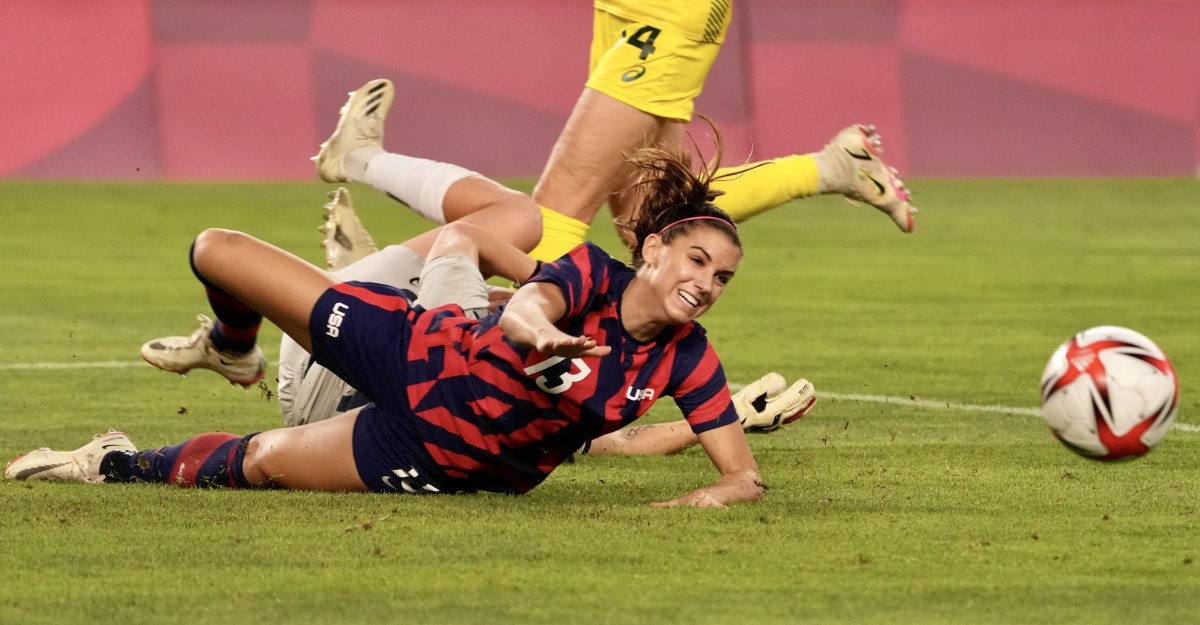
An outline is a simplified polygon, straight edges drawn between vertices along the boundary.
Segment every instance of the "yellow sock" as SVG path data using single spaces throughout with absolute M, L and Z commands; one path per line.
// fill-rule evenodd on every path
M 542 216 L 543 226 L 542 238 L 539 243 L 529 254 L 533 259 L 545 262 L 553 262 L 586 240 L 589 225 L 583 222 L 551 210 L 539 205 Z
M 816 162 L 812 155 L 806 154 L 777 158 L 735 177 L 715 182 L 711 188 L 724 190 L 725 194 L 717 198 L 714 203 L 739 222 L 791 200 L 814 195 L 818 192 L 818 170 Z M 745 169 L 745 165 L 718 169 L 718 174 Z

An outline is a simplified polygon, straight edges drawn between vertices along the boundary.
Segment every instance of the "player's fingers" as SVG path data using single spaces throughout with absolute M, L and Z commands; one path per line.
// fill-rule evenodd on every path
M 688 506 L 702 508 L 726 508 L 727 506 L 710 493 L 701 491 L 696 491 L 670 501 L 664 502 L 654 502 L 649 505 L 655 508 L 665 508 L 681 506 Z
M 708 493 L 703 493 L 691 498 L 683 503 L 698 508 L 726 508 L 727 506 L 712 495 Z
M 544 338 L 537 347 L 537 350 L 543 353 L 552 354 L 557 356 L 572 357 L 580 351 L 586 349 L 595 345 L 594 341 L 588 337 L 580 336 L 573 336 L 565 334 Z

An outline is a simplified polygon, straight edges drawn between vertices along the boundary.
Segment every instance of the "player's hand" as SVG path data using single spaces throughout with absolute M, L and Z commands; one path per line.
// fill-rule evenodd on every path
M 666 508 L 680 506 L 687 506 L 705 508 L 725 508 L 729 503 L 760 500 L 764 495 L 766 487 L 758 473 L 752 470 L 744 470 L 725 475 L 716 484 L 695 490 L 680 497 L 666 502 L 654 502 L 649 505 L 655 508 Z
M 778 373 L 770 372 L 749 384 L 732 397 L 739 419 L 744 430 L 751 431 L 771 432 L 800 419 L 812 408 L 817 399 L 813 385 L 807 379 L 800 379 L 788 388 L 785 379 Z
M 687 506 L 703 508 L 727 508 L 726 504 L 719 500 L 719 498 L 705 489 L 699 489 L 683 496 L 666 502 L 652 502 L 650 505 L 655 508 L 666 508 L 680 506 Z
M 539 352 L 568 359 L 584 357 L 598 357 L 608 355 L 611 351 L 611 347 L 606 345 L 599 345 L 593 338 L 585 336 L 573 336 L 560 332 L 543 336 L 537 342 L 535 348 Z

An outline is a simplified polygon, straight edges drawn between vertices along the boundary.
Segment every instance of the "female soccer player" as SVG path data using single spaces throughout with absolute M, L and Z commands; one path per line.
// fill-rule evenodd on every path
M 223 433 L 207 433 L 175 446 L 138 451 L 123 434 L 111 432 L 72 452 L 34 451 L 11 462 L 4 476 L 17 479 L 72 479 L 90 482 L 152 481 L 188 486 L 273 487 L 341 491 L 414 492 L 528 492 L 584 443 L 638 419 L 662 395 L 672 396 L 721 475 L 718 481 L 660 505 L 718 506 L 762 498 L 764 487 L 738 421 L 719 360 L 695 320 L 718 300 L 740 263 L 743 250 L 731 218 L 710 203 L 716 160 L 696 175 L 685 152 L 645 148 L 631 158 L 643 175 L 635 188 L 643 207 L 627 226 L 635 243 L 631 269 L 589 243 L 533 273 L 502 312 L 477 320 L 464 317 L 458 305 L 423 310 L 394 288 L 370 283 L 341 283 L 300 259 L 243 233 L 214 229 L 203 232 L 192 246 L 191 262 L 206 288 L 226 344 L 250 353 L 262 315 L 274 322 L 324 365 L 373 399 L 373 404 L 322 422 L 241 437 Z M 435 242 L 431 258 L 461 255 L 477 263 L 481 247 L 495 244 L 451 226 Z

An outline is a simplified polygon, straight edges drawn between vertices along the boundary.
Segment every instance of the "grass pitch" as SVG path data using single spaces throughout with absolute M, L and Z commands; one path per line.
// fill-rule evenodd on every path
M 0 483 L 0 622 L 30 624 L 81 620 L 132 623 L 565 623 L 1192 623 L 1200 590 L 1198 382 L 1200 378 L 1200 261 L 1194 180 L 917 181 L 921 207 L 916 235 L 901 235 L 881 216 L 828 197 L 794 203 L 743 224 L 747 258 L 725 297 L 704 320 L 733 381 L 747 382 L 766 370 L 812 379 L 823 399 L 805 420 L 778 433 L 750 438 L 770 490 L 765 502 L 722 510 L 652 510 L 647 505 L 713 481 L 715 472 L 700 449 L 665 458 L 582 458 L 526 496 L 418 497 L 251 491 L 185 491 L 161 486 Z M 72 449 L 109 426 L 122 429 L 141 446 L 172 444 L 203 431 L 252 432 L 280 424 L 272 386 L 242 392 L 205 371 L 181 379 L 140 364 L 136 349 L 148 337 L 189 332 L 206 303 L 187 266 L 187 245 L 204 226 L 243 229 L 317 262 L 322 184 L 167 185 L 3 182 L 4 226 L 0 231 L 0 455 L 7 457 L 41 445 Z M 1182 382 L 1179 428 L 1145 459 L 1104 465 L 1078 458 L 1058 444 L 1035 415 L 1039 374 L 1054 347 L 1077 331 L 1100 324 L 1126 325 L 1149 335 L 1171 356 Z M 420 221 L 370 189 L 359 188 L 355 203 L 379 241 L 400 240 L 424 228 Z M 269 327 L 262 344 L 273 360 L 280 335 Z M 616 238 L 599 222 L 594 236 L 615 252 Z M 675 418 L 665 401 L 649 419 Z

